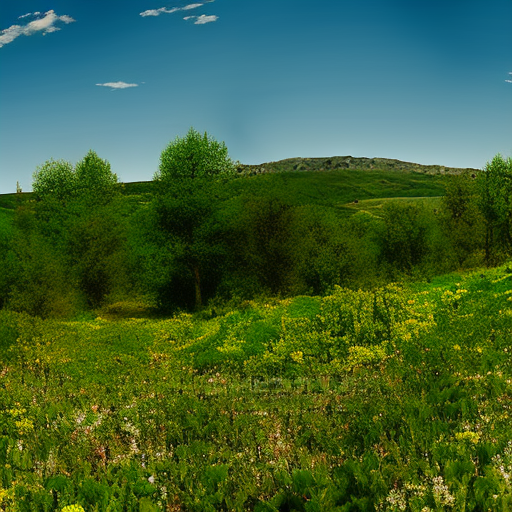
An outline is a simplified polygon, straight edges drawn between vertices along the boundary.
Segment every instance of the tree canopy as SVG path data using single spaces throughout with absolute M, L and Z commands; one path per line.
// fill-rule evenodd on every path
M 34 193 L 38 199 L 43 199 L 54 198 L 58 200 L 63 200 L 73 195 L 76 190 L 76 176 L 72 164 L 64 160 L 56 160 L 50 159 L 40 166 L 37 167 L 33 175 L 33 181 L 32 185 Z
M 84 158 L 73 167 L 72 163 L 62 160 L 56 160 L 50 159 L 36 169 L 33 176 L 33 190 L 38 200 L 51 200 L 64 201 L 72 199 L 87 197 L 95 202 L 108 202 L 112 197 L 115 186 L 118 182 L 117 175 L 112 172 L 109 162 L 100 158 L 94 151 L 90 150 Z
M 203 178 L 233 174 L 235 168 L 234 163 L 228 154 L 227 148 L 224 142 L 219 142 L 206 133 L 202 135 L 191 127 L 185 137 L 178 137 L 167 146 L 161 154 L 159 169 L 154 178 L 162 182 L 167 182 L 182 179 L 190 179 Z
M 492 253 L 497 251 L 503 254 L 510 254 L 512 247 L 512 158 L 505 159 L 498 153 L 491 162 L 487 162 L 483 172 L 479 177 L 480 192 L 479 205 L 485 220 L 486 233 L 485 250 L 485 257 L 487 265 L 491 264 L 497 255 Z

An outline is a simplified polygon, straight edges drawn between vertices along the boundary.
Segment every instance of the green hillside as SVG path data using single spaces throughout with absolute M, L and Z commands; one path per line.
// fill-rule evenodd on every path
M 228 195 L 235 197 L 254 197 L 271 195 L 291 205 L 317 205 L 334 209 L 341 215 L 348 215 L 362 209 L 365 204 L 372 204 L 371 208 L 383 203 L 374 200 L 389 199 L 438 197 L 444 195 L 446 182 L 451 178 L 445 174 L 432 174 L 399 169 L 383 170 L 333 169 L 314 172 L 293 172 L 284 160 L 279 172 L 258 174 L 242 173 L 236 180 L 228 184 L 229 189 Z M 139 205 L 149 203 L 154 195 L 154 182 L 149 182 L 120 183 L 119 188 L 125 199 L 126 211 L 131 211 Z M 7 220 L 11 217 L 10 213 L 16 206 L 30 200 L 33 196 L 31 192 L 20 194 L 0 194 L 0 222 L 7 226 Z M 367 199 L 375 202 L 366 203 Z
M 282 193 L 297 202 L 337 206 L 358 199 L 394 197 L 409 197 L 438 196 L 443 194 L 447 175 L 462 172 L 462 169 L 453 169 L 436 166 L 428 166 L 384 159 L 358 159 L 347 157 L 333 157 L 329 159 L 290 159 L 253 166 L 243 166 L 239 167 L 240 177 L 231 185 L 234 193 L 253 193 L 257 195 L 263 188 L 273 188 L 277 194 Z M 129 182 L 119 184 L 123 194 L 129 196 L 139 196 L 141 200 L 148 200 L 153 196 L 154 182 Z M 15 208 L 21 198 L 24 202 L 32 197 L 31 192 L 18 195 L 12 194 L 0 194 L 0 208 Z M 352 160 L 349 168 L 340 167 L 338 160 L 344 162 L 348 158 Z M 376 161 L 382 164 L 369 166 L 368 161 Z
M 352 201 L 379 198 L 412 197 L 436 197 L 444 194 L 446 181 L 450 177 L 440 174 L 424 174 L 415 172 L 370 170 L 354 170 L 343 169 L 317 172 L 283 172 L 258 175 L 244 174 L 228 185 L 232 191 L 232 195 L 252 195 L 257 196 L 272 191 L 275 196 L 294 204 L 311 204 L 339 208 Z M 152 198 L 153 182 L 138 182 L 122 184 L 123 195 L 136 196 L 143 202 Z

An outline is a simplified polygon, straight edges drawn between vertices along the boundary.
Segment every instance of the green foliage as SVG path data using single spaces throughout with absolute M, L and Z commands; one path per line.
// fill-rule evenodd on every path
M 243 252 L 244 266 L 247 265 L 252 271 L 258 283 L 272 295 L 276 295 L 280 292 L 289 290 L 292 270 L 293 272 L 291 238 L 291 228 L 293 212 L 287 204 L 277 199 L 266 197 L 251 200 L 244 205 L 242 221 L 244 239 L 240 237 Z
M 212 296 L 211 290 L 215 283 L 226 249 L 221 236 L 222 228 L 218 220 L 218 210 L 222 207 L 223 184 L 206 179 L 197 178 L 193 180 L 178 180 L 169 185 L 165 194 L 159 194 L 154 203 L 153 228 L 160 233 L 159 239 L 163 245 L 160 251 L 168 261 L 168 280 L 163 282 L 158 292 L 158 300 L 161 306 L 167 309 L 173 305 L 201 308 L 204 296 Z
M 390 286 L 370 292 L 336 288 L 333 295 L 247 303 L 245 308 L 209 319 L 183 314 L 167 319 L 126 319 L 113 322 L 100 318 L 77 321 L 40 320 L 21 314 L 0 312 L 1 335 L 9 338 L 8 356 L 0 370 L 0 506 L 9 511 L 41 510 L 154 511 L 178 510 L 341 511 L 508 510 L 512 501 L 512 434 L 509 405 L 512 387 L 510 330 L 512 326 L 510 272 L 505 267 L 463 275 L 454 274 L 406 287 Z
M 2 276 L 9 291 L 6 297 L 0 298 L 9 308 L 39 316 L 64 316 L 73 314 L 80 304 L 97 307 L 109 296 L 122 293 L 129 288 L 125 278 L 128 266 L 125 250 L 124 226 L 115 199 L 116 175 L 111 172 L 109 164 L 91 151 L 74 167 L 67 162 L 51 160 L 42 165 L 34 174 L 34 192 L 37 202 L 20 204 L 16 212 L 11 246 L 7 254 L 0 249 L 0 254 L 7 262 L 6 276 Z
M 10 213 L 6 215 L 0 207 L 0 267 L 2 270 L 0 273 L 0 310 L 6 303 L 9 295 L 12 278 L 12 257 L 13 255 L 11 250 L 12 240 L 12 219 L 13 215 Z
M 127 278 L 128 263 L 126 250 L 125 229 L 121 220 L 111 205 L 104 207 L 98 207 L 90 212 L 85 212 L 79 217 L 74 218 L 70 226 L 66 253 L 69 261 L 71 263 L 78 287 L 90 306 L 99 307 L 109 295 L 121 294 L 129 289 Z
M 403 205 L 399 203 L 390 202 L 385 205 L 383 212 L 384 228 L 381 242 L 383 250 L 383 255 L 388 263 L 399 272 L 410 273 L 414 267 L 421 263 L 427 252 L 427 239 L 428 221 L 424 212 L 414 205 Z
M 109 161 L 100 159 L 94 151 L 90 150 L 84 158 L 76 164 L 75 170 L 77 195 L 87 201 L 90 206 L 97 203 L 106 204 L 111 201 L 115 192 L 115 187 L 118 182 L 117 174 L 112 173 Z
M 479 175 L 479 206 L 485 220 L 485 259 L 488 266 L 501 260 L 512 252 L 512 158 L 504 159 L 499 153 L 484 167 L 484 172 Z
M 64 201 L 69 199 L 76 193 L 77 183 L 76 175 L 73 167 L 71 163 L 63 160 L 56 160 L 50 159 L 36 169 L 34 173 L 32 186 L 35 196 L 41 200 L 48 199 L 60 201 Z
M 72 163 L 61 160 L 49 160 L 37 168 L 33 176 L 33 191 L 38 200 L 54 203 L 67 203 L 72 200 L 79 198 L 92 204 L 107 203 L 111 200 L 118 180 L 116 175 L 111 172 L 110 165 L 106 160 L 101 160 L 95 152 L 90 150 L 84 158 L 73 167 Z
M 56 252 L 54 247 L 35 227 L 36 221 L 31 211 L 20 209 L 16 213 L 16 223 L 17 229 L 12 241 L 11 249 L 7 256 L 6 274 L 3 278 L 7 281 L 9 293 L 5 300 L 10 309 L 42 317 L 71 315 L 75 309 L 75 299 L 74 290 L 69 287 L 65 262 L 63 255 Z
M 161 155 L 159 169 L 155 176 L 156 180 L 163 184 L 181 179 L 190 179 L 221 176 L 233 174 L 234 170 L 234 163 L 229 157 L 227 148 L 224 142 L 219 142 L 205 132 L 203 136 L 191 127 L 185 137 L 178 137 L 165 148 Z
M 478 204 L 478 186 L 476 176 L 466 173 L 456 176 L 452 176 L 447 182 L 446 192 L 443 200 L 441 214 L 441 224 L 444 231 L 446 240 L 450 245 L 458 266 L 463 267 L 472 267 L 483 264 L 484 232 L 483 219 Z
M 219 239 L 219 228 L 216 216 L 222 202 L 224 183 L 214 178 L 225 178 L 233 175 L 234 165 L 229 157 L 224 143 L 219 143 L 206 133 L 202 136 L 192 128 L 183 139 L 178 137 L 162 152 L 159 170 L 154 177 L 160 190 L 154 204 L 156 222 L 154 227 L 162 233 L 165 243 L 171 250 L 172 268 L 177 271 L 158 293 L 160 304 L 168 307 L 173 303 L 179 305 L 192 305 L 186 292 L 173 300 L 168 293 L 169 288 L 176 289 L 182 287 L 193 292 L 195 308 L 199 309 L 203 303 L 203 296 L 215 280 L 215 271 L 225 250 L 223 243 Z

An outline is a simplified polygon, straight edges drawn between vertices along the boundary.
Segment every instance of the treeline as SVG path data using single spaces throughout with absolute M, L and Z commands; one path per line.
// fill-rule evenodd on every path
M 437 210 L 419 201 L 386 201 L 378 216 L 361 211 L 345 218 L 333 208 L 310 204 L 297 205 L 280 190 L 259 185 L 256 193 L 240 185 L 240 180 L 264 178 L 238 177 L 225 145 L 192 130 L 183 138 L 177 138 L 163 151 L 151 199 L 141 204 L 123 195 L 108 162 L 91 151 L 75 166 L 63 161 L 48 161 L 34 172 L 34 200 L 17 207 L 11 233 L 0 240 L 0 306 L 42 317 L 73 315 L 81 311 L 130 302 L 152 307 L 165 313 L 181 309 L 198 309 L 208 303 L 212 309 L 256 298 L 330 293 L 335 285 L 364 290 L 393 280 L 426 278 L 455 269 L 499 264 L 512 254 L 512 160 L 497 155 L 478 175 L 464 174 L 446 177 L 446 194 Z

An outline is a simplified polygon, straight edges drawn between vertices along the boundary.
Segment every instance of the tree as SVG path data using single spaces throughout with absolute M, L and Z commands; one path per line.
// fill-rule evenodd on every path
M 50 159 L 40 166 L 37 167 L 33 175 L 33 181 L 32 186 L 34 194 L 38 200 L 64 201 L 74 196 L 76 191 L 76 176 L 72 163 L 62 160 L 56 160 Z
M 49 160 L 37 168 L 33 175 L 33 190 L 36 197 L 39 201 L 66 203 L 76 199 L 105 204 L 109 202 L 113 197 L 118 180 L 117 175 L 112 172 L 108 161 L 100 159 L 94 151 L 90 150 L 84 158 L 73 167 L 71 163 L 64 160 Z
M 479 206 L 485 220 L 485 259 L 488 266 L 496 262 L 499 258 L 499 252 L 503 255 L 509 254 L 512 250 L 512 158 L 505 159 L 499 154 L 494 157 L 492 161 L 487 163 L 479 177 Z
M 156 180 L 166 183 L 180 179 L 191 179 L 232 175 L 235 170 L 235 166 L 228 154 L 227 148 L 224 142 L 219 142 L 205 132 L 203 136 L 191 127 L 184 138 L 177 137 L 165 148 L 161 155 L 159 169 L 155 176 Z
M 218 233 L 219 226 L 215 216 L 222 201 L 223 185 L 221 178 L 228 178 L 234 175 L 235 167 L 229 156 L 224 142 L 218 142 L 206 133 L 202 136 L 192 127 L 184 138 L 178 137 L 165 148 L 161 155 L 159 170 L 155 175 L 158 193 L 155 202 L 155 216 L 158 228 L 166 235 L 167 241 L 172 247 L 174 269 L 188 269 L 189 277 L 194 284 L 194 300 L 196 308 L 201 308 L 203 300 L 204 274 L 211 274 L 223 251 L 223 246 Z M 178 279 L 183 280 L 184 275 L 180 275 Z
M 477 180 L 474 174 L 465 172 L 460 174 L 447 177 L 445 194 L 442 200 L 442 206 L 440 212 L 441 225 L 445 236 L 450 241 L 450 256 L 455 258 L 457 267 L 466 266 L 475 266 L 480 262 L 484 231 L 482 215 L 478 206 L 478 195 Z
M 391 270 L 395 269 L 403 273 L 411 273 L 414 267 L 420 264 L 427 252 L 427 238 L 428 222 L 422 210 L 414 204 L 403 204 L 397 201 L 392 201 L 385 204 L 383 210 L 383 216 L 384 228 L 381 234 L 381 241 L 382 253 L 386 262 L 390 265 Z
M 91 150 L 75 166 L 63 160 L 49 160 L 36 169 L 33 178 L 33 188 L 37 201 L 23 217 L 20 212 L 17 232 L 20 238 L 31 240 L 31 243 L 20 244 L 16 257 L 19 264 L 16 268 L 23 286 L 15 286 L 11 303 L 30 312 L 39 310 L 48 315 L 46 303 L 29 303 L 25 296 L 37 295 L 30 289 L 40 287 L 44 295 L 55 298 L 50 292 L 45 292 L 45 287 L 51 290 L 52 280 L 62 288 L 72 289 L 81 296 L 82 301 L 93 307 L 100 305 L 108 295 L 125 286 L 124 272 L 125 246 L 124 222 L 118 212 L 119 208 L 115 202 L 118 177 L 111 171 L 110 164 Z M 29 264 L 39 249 L 41 253 L 41 269 Z M 45 268 L 49 274 L 65 268 L 58 279 L 43 278 Z M 24 288 L 28 293 L 22 294 Z
M 111 171 L 110 163 L 106 160 L 102 160 L 94 151 L 90 150 L 84 158 L 76 164 L 75 171 L 77 196 L 85 199 L 89 202 L 105 204 L 109 203 L 113 198 L 118 180 L 117 175 Z

